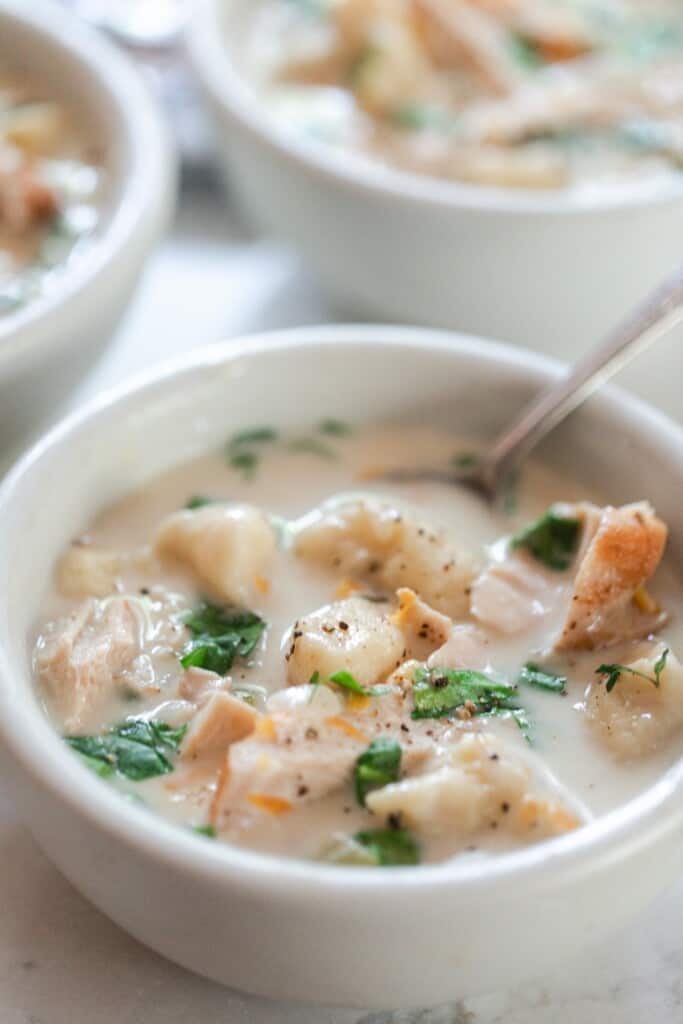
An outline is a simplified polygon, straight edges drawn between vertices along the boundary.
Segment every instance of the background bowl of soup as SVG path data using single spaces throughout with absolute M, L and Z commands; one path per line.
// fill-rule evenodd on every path
M 332 69 L 317 58 L 328 33 L 319 11 L 344 9 L 321 2 L 202 0 L 190 35 L 190 51 L 214 130 L 218 156 L 234 191 L 256 224 L 297 246 L 341 308 L 393 319 L 468 330 L 561 355 L 579 349 L 616 322 L 625 304 L 641 297 L 680 259 L 679 228 L 683 214 L 683 186 L 678 155 L 668 159 L 646 149 L 647 136 L 652 146 L 662 123 L 641 116 L 650 101 L 633 95 L 633 81 L 618 86 L 598 62 L 585 89 L 584 56 L 543 69 L 547 86 L 513 87 L 512 110 L 485 108 L 487 130 L 493 138 L 515 138 L 515 126 L 524 125 L 525 146 L 491 147 L 478 120 L 465 127 L 478 144 L 456 134 L 467 117 L 468 101 L 459 120 L 439 98 L 437 85 L 421 100 L 425 87 L 410 80 L 412 65 L 421 59 L 389 23 L 361 32 L 365 13 L 388 5 L 348 2 L 351 43 L 347 54 L 333 52 Z M 669 3 L 669 18 L 677 19 L 679 41 L 665 51 L 677 83 L 666 86 L 679 112 L 683 22 Z M 513 75 L 534 57 L 530 41 L 508 31 L 504 55 Z M 376 109 L 402 87 L 413 103 L 396 100 L 390 132 Z M 626 53 L 645 53 L 647 40 L 636 33 L 618 44 Z M 669 37 L 653 14 L 648 23 L 649 39 Z M 592 0 L 606 20 L 620 6 Z M 396 60 L 381 77 L 382 45 Z M 441 0 L 416 0 L 415 7 L 442 6 Z M 555 106 L 568 112 L 556 130 Z M 291 41 L 301 44 L 287 62 Z M 609 89 L 618 92 L 610 107 Z M 282 80 L 273 82 L 273 66 Z
M 369 420 L 429 423 L 483 442 L 561 369 L 546 359 L 478 339 L 423 330 L 358 326 L 303 329 L 234 341 L 204 350 L 101 398 L 53 430 L 10 473 L 0 490 L 0 568 L 9 585 L 0 593 L 0 727 L 3 774 L 29 827 L 48 856 L 87 898 L 137 938 L 184 966 L 224 983 L 273 997 L 364 1007 L 430 1005 L 542 974 L 546 965 L 566 959 L 590 937 L 597 942 L 631 919 L 679 872 L 683 820 L 683 769 L 675 739 L 668 765 L 622 800 L 617 764 L 601 781 L 616 788 L 612 809 L 567 836 L 482 859 L 459 858 L 407 868 L 349 867 L 279 856 L 207 839 L 127 798 L 81 764 L 48 720 L 32 677 L 31 652 L 57 558 L 102 509 L 140 488 L 151 494 L 151 508 L 165 513 L 164 500 L 153 497 L 154 478 L 209 451 L 224 449 L 226 440 L 258 421 L 296 435 L 331 416 L 359 426 Z M 683 470 L 681 431 L 660 415 L 616 390 L 606 390 L 558 430 L 539 455 L 555 472 L 616 504 L 648 497 L 672 530 L 666 562 L 680 573 L 683 546 L 678 509 Z M 319 457 L 309 447 L 305 455 L 317 487 Z M 293 500 L 285 479 L 280 485 L 282 503 Z M 188 494 L 199 478 L 188 473 Z M 125 542 L 120 521 L 113 532 Z M 229 489 L 229 464 L 221 488 Z
M 0 10 L 0 206 L 0 458 L 8 455 L 13 443 L 28 429 L 35 428 L 106 344 L 131 296 L 145 263 L 170 215 L 174 184 L 174 159 L 156 103 L 127 61 L 102 39 L 52 3 L 9 3 Z

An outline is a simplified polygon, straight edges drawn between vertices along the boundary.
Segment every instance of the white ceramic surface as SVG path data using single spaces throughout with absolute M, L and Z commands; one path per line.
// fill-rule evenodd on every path
M 106 184 L 100 229 L 90 246 L 49 290 L 14 313 L 0 317 L 0 454 L 5 456 L 22 433 L 35 429 L 108 341 L 137 284 L 145 261 L 166 225 L 171 210 L 175 183 L 174 157 L 157 104 L 128 61 L 106 41 L 49 0 L 0 0 L 0 59 L 21 72 L 22 68 L 80 113 L 81 128 L 103 150 Z
M 282 427 L 298 427 L 330 412 L 350 419 L 423 410 L 477 436 L 486 437 L 557 368 L 539 358 L 476 340 L 394 328 L 343 327 L 310 329 L 225 343 L 98 401 L 57 428 L 11 472 L 0 490 L 0 574 L 13 586 L 0 588 L 0 727 L 3 775 L 34 836 L 63 873 L 95 904 L 142 941 L 189 968 L 234 986 L 274 996 L 366 1007 L 432 1004 L 537 975 L 590 940 L 598 942 L 641 909 L 680 871 L 680 843 L 683 836 L 683 763 L 635 802 L 566 838 L 500 858 L 485 870 L 456 863 L 379 872 L 276 860 L 200 839 L 123 800 L 83 768 L 54 733 L 38 707 L 30 679 L 29 638 L 50 569 L 60 549 L 99 507 L 177 462 L 219 442 L 263 408 Z M 683 560 L 678 494 L 683 476 L 681 430 L 648 408 L 613 391 L 590 404 L 555 436 L 545 455 L 618 501 L 648 495 L 673 528 L 669 558 Z
M 311 140 L 300 138 L 273 122 L 241 73 L 238 56 L 253 0 L 199 0 L 190 36 L 190 53 L 213 126 L 216 150 L 230 184 L 256 224 L 297 245 L 329 292 L 348 309 L 393 320 L 445 326 L 512 341 L 560 356 L 574 351 L 612 326 L 628 303 L 640 298 L 682 259 L 683 179 L 674 179 L 670 188 L 651 192 L 638 188 L 586 199 L 569 195 L 480 188 L 432 180 L 362 164 Z

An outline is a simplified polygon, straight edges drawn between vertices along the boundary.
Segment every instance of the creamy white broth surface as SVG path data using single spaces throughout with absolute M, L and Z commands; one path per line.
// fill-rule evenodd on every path
M 254 6 L 240 59 L 275 120 L 300 135 L 359 157 L 409 172 L 489 187 L 591 191 L 643 183 L 655 187 L 679 173 L 683 159 L 683 13 L 677 0 L 457 0 L 262 0 Z
M 81 593 L 63 594 L 64 564 L 47 599 L 37 628 L 36 665 L 39 690 L 58 732 L 95 737 L 131 717 L 145 717 L 189 730 L 202 707 L 188 698 L 179 654 L 190 638 L 183 619 L 208 590 L 189 565 L 149 550 L 162 521 L 199 495 L 218 502 L 247 503 L 291 524 L 309 522 L 332 499 L 343 507 L 347 495 L 386 499 L 430 527 L 443 526 L 459 549 L 473 558 L 479 570 L 506 550 L 501 538 L 515 533 L 556 502 L 602 501 L 601 496 L 588 495 L 577 483 L 534 463 L 526 467 L 505 512 L 493 512 L 465 491 L 438 485 L 387 486 L 371 479 L 378 469 L 426 463 L 442 465 L 472 446 L 440 431 L 414 427 L 356 428 L 344 436 L 312 430 L 302 438 L 279 438 L 214 454 L 175 469 L 105 511 L 76 540 L 76 551 L 104 552 L 123 559 L 110 568 L 110 585 L 97 573 L 93 601 L 103 603 L 122 593 L 147 606 L 157 634 L 141 661 L 132 657 L 87 704 L 76 725 L 65 723 L 58 662 L 40 663 L 51 643 L 65 631 L 65 616 L 80 610 L 88 599 L 87 575 Z M 403 752 L 402 777 L 421 777 L 433 767 L 429 758 L 408 764 L 412 741 L 448 751 L 456 750 L 464 737 L 490 737 L 490 756 L 510 757 L 528 771 L 532 795 L 560 807 L 560 826 L 538 835 L 507 829 L 504 818 L 461 828 L 457 807 L 445 810 L 438 821 L 415 826 L 409 813 L 385 816 L 360 806 L 355 791 L 355 754 L 341 782 L 317 799 L 298 798 L 276 804 L 216 814 L 217 791 L 224 780 L 226 750 L 185 759 L 177 750 L 167 751 L 171 772 L 136 782 L 114 771 L 105 780 L 181 826 L 205 830 L 230 843 L 288 856 L 325 860 L 344 838 L 372 829 L 406 830 L 417 844 L 421 863 L 457 856 L 484 856 L 566 831 L 629 800 L 655 781 L 681 753 L 681 737 L 674 732 L 637 757 L 620 758 L 590 725 L 585 709 L 586 690 L 601 662 L 628 664 L 654 646 L 651 641 L 624 640 L 604 649 L 544 654 L 561 625 L 562 613 L 536 614 L 529 626 L 513 636 L 488 628 L 484 673 L 514 683 L 523 665 L 532 660 L 569 679 L 565 695 L 519 686 L 518 701 L 527 712 L 531 744 L 512 715 L 459 717 L 460 711 L 432 720 L 412 721 L 410 685 L 406 687 L 404 728 L 367 727 L 367 707 L 356 714 L 353 695 L 333 684 L 320 683 L 297 704 L 309 716 L 327 701 L 337 701 L 330 717 L 343 719 L 351 729 L 349 744 L 357 743 L 355 728 L 370 741 L 380 734 L 398 739 Z M 249 658 L 235 660 L 227 682 L 216 677 L 213 682 L 253 704 L 264 719 L 274 716 L 266 695 L 284 690 L 290 696 L 302 687 L 287 687 L 293 628 L 296 622 L 345 595 L 387 596 L 388 604 L 371 603 L 390 618 L 398 616 L 396 594 L 350 576 L 332 564 L 317 564 L 295 552 L 292 531 L 279 525 L 280 542 L 258 596 L 248 607 L 268 623 L 264 635 Z M 680 619 L 681 587 L 670 566 L 664 564 L 646 590 L 671 617 L 660 633 L 672 655 L 683 649 Z M 571 591 L 569 572 L 546 573 L 558 594 Z M 235 453 L 253 452 L 256 463 L 246 471 L 229 464 Z M 330 755 L 321 739 L 320 764 L 307 767 L 316 783 Z M 389 697 L 381 695 L 360 701 L 378 708 Z M 473 615 L 465 611 L 456 624 L 474 623 Z M 538 607 L 555 599 L 540 596 Z M 253 734 L 236 743 L 253 743 Z M 308 775 L 298 788 L 308 788 Z
M 45 88 L 17 73 L 4 70 L 0 61 L 0 316 L 22 308 L 27 302 L 51 289 L 59 280 L 65 268 L 77 260 L 98 227 L 104 185 L 101 154 L 95 142 L 83 129 L 77 113 L 48 95 Z

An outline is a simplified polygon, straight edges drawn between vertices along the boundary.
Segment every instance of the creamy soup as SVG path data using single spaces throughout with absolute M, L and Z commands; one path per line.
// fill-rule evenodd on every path
M 96 230 L 98 219 L 98 196 L 101 186 L 101 169 L 95 148 L 78 130 L 75 116 L 60 103 L 46 99 L 40 89 L 2 71 L 0 66 L 0 316 L 18 309 L 32 298 L 46 291 L 78 254 L 85 241 Z
M 580 188 L 668 180 L 680 171 L 683 155 L 683 7 L 679 0 L 296 0 L 258 0 L 245 47 L 246 72 L 257 84 L 275 118 L 302 134 L 411 172 L 482 185 L 533 189 Z
M 482 857 L 566 833 L 636 796 L 682 753 L 683 685 L 680 583 L 662 560 L 667 529 L 646 502 L 616 509 L 542 466 L 529 464 L 497 512 L 466 491 L 439 484 L 385 485 L 377 474 L 390 467 L 449 463 L 472 458 L 468 444 L 425 426 L 350 427 L 333 419 L 292 438 L 258 427 L 228 441 L 225 450 L 176 469 L 104 511 L 61 557 L 37 630 L 34 658 L 37 685 L 50 717 L 73 751 L 108 784 L 174 822 L 209 838 L 291 857 L 367 865 L 417 864 L 457 857 Z

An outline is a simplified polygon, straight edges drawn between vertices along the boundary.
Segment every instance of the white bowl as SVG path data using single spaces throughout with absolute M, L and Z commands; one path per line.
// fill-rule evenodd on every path
M 59 5 L 43 0 L 2 0 L 0 7 L 0 58 L 31 76 L 47 88 L 47 94 L 64 100 L 78 112 L 83 128 L 103 148 L 106 183 L 101 225 L 89 246 L 45 293 L 11 314 L 0 317 L 0 460 L 7 457 L 11 446 L 27 429 L 35 427 L 95 358 L 110 337 L 135 288 L 145 262 L 165 227 L 172 208 L 175 179 L 174 154 L 157 104 L 128 61 L 102 37 L 86 27 Z
M 0 587 L 0 731 L 3 777 L 34 836 L 50 858 L 85 896 L 141 941 L 187 967 L 229 985 L 273 997 L 366 1007 L 434 1004 L 533 976 L 624 924 L 679 873 L 683 820 L 683 761 L 635 801 L 568 836 L 500 857 L 484 868 L 458 861 L 413 869 L 353 869 L 279 859 L 204 840 L 123 799 L 79 763 L 45 718 L 33 687 L 30 660 L 31 637 L 56 556 L 101 507 L 174 465 L 204 452 L 267 409 L 269 420 L 286 429 L 300 428 L 333 412 L 348 420 L 416 412 L 483 439 L 491 435 L 524 400 L 559 372 L 556 365 L 540 357 L 466 337 L 399 328 L 340 327 L 297 330 L 235 341 L 196 353 L 102 398 L 55 429 L 12 470 L 0 489 L 0 578 L 9 583 Z M 607 391 L 556 432 L 545 456 L 618 502 L 648 496 L 673 528 L 669 558 L 683 563 L 683 523 L 679 513 L 683 479 L 683 434 L 674 424 L 617 391 Z
M 241 44 L 256 0 L 200 0 L 189 38 L 190 55 L 211 118 L 218 157 L 235 193 L 256 224 L 298 246 L 330 294 L 347 308 L 391 320 L 445 326 L 528 345 L 550 353 L 567 356 L 611 327 L 627 306 L 646 294 L 681 258 L 680 236 L 683 225 L 683 177 L 672 178 L 669 188 L 630 187 L 585 197 L 565 192 L 537 192 L 486 188 L 445 182 L 373 166 L 293 133 L 272 119 L 240 67 Z

